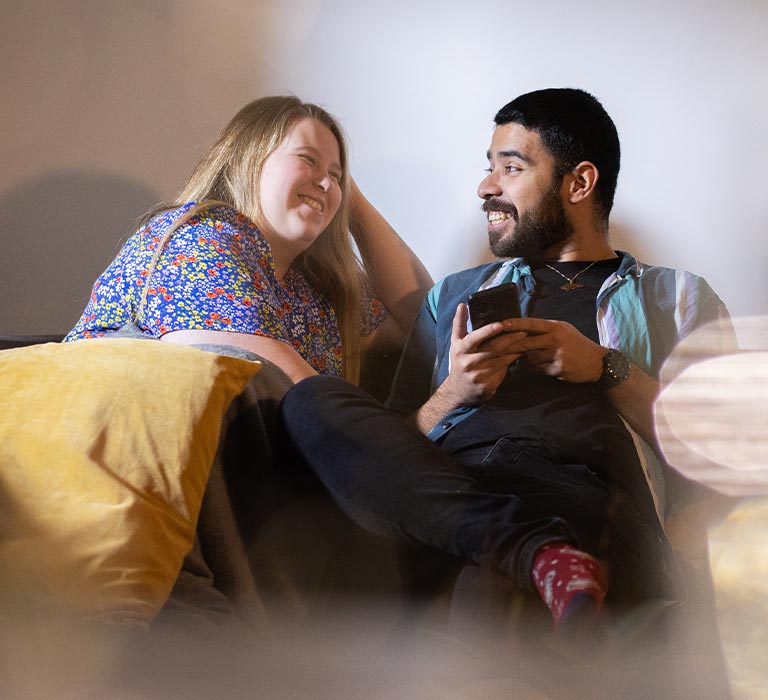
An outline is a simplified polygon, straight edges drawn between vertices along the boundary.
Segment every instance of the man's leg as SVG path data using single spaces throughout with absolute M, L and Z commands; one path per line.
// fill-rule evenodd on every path
M 360 525 L 376 533 L 418 542 L 479 564 L 490 564 L 525 588 L 532 590 L 531 572 L 536 553 L 543 545 L 554 542 L 577 542 L 576 536 L 565 520 L 555 515 L 542 517 L 526 513 L 524 506 L 525 493 L 494 493 L 483 489 L 462 466 L 400 417 L 357 388 L 338 378 L 319 376 L 304 380 L 288 391 L 280 408 L 289 435 L 305 460 L 316 472 L 342 508 Z
M 521 509 L 522 517 L 542 517 L 556 515 L 564 519 L 576 535 L 579 548 L 608 563 L 610 567 L 612 596 L 618 603 L 630 604 L 673 595 L 675 591 L 674 561 L 654 508 L 642 470 L 635 454 L 615 454 L 610 466 L 603 466 L 598 474 L 585 464 L 553 461 L 551 447 L 534 440 L 503 437 L 491 445 L 476 445 L 456 451 L 452 455 L 485 492 L 525 494 Z

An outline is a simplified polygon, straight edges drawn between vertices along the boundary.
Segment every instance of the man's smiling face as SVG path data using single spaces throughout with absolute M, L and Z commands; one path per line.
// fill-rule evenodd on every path
M 551 249 L 569 238 L 573 232 L 564 208 L 562 190 L 562 176 L 553 157 L 546 149 L 537 133 L 516 123 L 508 123 L 496 127 L 488 154 L 489 172 L 478 187 L 478 195 L 484 200 L 483 209 L 487 214 L 489 242 L 492 252 L 499 257 L 543 257 Z

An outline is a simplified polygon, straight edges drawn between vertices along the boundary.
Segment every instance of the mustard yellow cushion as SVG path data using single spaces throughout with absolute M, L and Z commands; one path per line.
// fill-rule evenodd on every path
M 257 372 L 261 364 L 184 346 L 152 340 L 115 338 L 40 345 L 0 351 L 0 592 L 6 603 L 36 612 L 56 610 L 97 619 L 130 623 L 150 621 L 166 600 L 193 540 L 202 497 L 219 438 L 223 414 L 234 397 Z

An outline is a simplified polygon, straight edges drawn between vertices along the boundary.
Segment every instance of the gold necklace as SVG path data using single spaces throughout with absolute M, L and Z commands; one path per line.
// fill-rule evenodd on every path
M 600 260 L 598 258 L 587 265 L 587 266 L 572 277 L 568 277 L 564 274 L 549 264 L 545 263 L 545 266 L 559 275 L 564 279 L 568 281 L 559 287 L 562 290 L 568 292 L 584 287 L 584 285 L 575 282 L 575 279 L 589 269 Z

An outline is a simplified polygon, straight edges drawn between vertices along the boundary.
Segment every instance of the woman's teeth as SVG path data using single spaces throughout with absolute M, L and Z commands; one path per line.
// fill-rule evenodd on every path
M 303 202 L 307 204 L 317 211 L 322 213 L 323 207 L 321 203 L 311 198 L 304 196 L 299 196 L 299 199 Z

